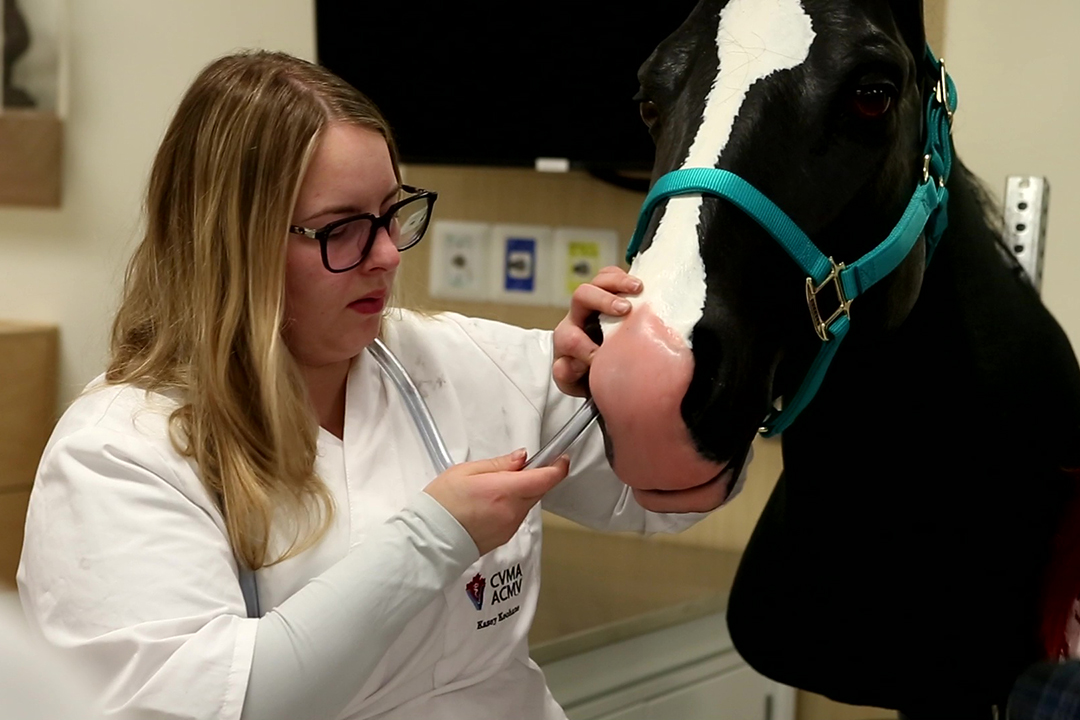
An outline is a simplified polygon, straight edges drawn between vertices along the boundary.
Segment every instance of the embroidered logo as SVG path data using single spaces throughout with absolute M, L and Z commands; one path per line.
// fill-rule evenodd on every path
M 484 577 L 478 573 L 466 584 L 465 589 L 468 596 L 474 606 L 478 611 L 482 609 L 484 596 L 484 591 L 486 584 Z
M 491 605 L 507 601 L 521 593 L 523 581 L 523 574 L 520 562 L 515 565 L 496 573 L 491 577 L 492 596 Z

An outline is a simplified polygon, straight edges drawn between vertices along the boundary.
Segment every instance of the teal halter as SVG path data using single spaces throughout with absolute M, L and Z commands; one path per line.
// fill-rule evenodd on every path
M 928 263 L 948 223 L 947 209 L 948 191 L 946 185 L 952 166 L 951 122 L 957 105 L 956 88 L 942 61 L 936 60 L 928 45 L 927 57 L 939 75 L 935 92 L 926 105 L 926 138 L 922 179 L 898 224 L 884 241 L 860 259 L 849 265 L 838 263 L 823 254 L 810 239 L 779 207 L 742 178 L 728 171 L 714 168 L 688 168 L 670 172 L 661 177 L 650 190 L 643 205 L 635 232 L 625 257 L 629 264 L 637 252 L 656 205 L 667 198 L 680 195 L 707 194 L 726 199 L 752 218 L 778 242 L 806 274 L 806 297 L 814 328 L 823 343 L 799 390 L 782 411 L 774 409 L 765 420 L 760 432 L 768 438 L 783 432 L 814 397 L 836 352 L 850 327 L 850 307 L 856 298 L 899 266 L 926 230 Z M 829 283 L 833 285 L 840 306 L 829 318 L 823 318 L 816 297 Z

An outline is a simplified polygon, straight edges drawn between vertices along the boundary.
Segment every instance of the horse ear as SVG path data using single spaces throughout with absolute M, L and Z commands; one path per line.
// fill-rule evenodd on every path
M 916 67 L 921 67 L 923 58 L 926 52 L 926 35 L 924 23 L 923 0 L 889 0 L 896 23 L 916 62 Z

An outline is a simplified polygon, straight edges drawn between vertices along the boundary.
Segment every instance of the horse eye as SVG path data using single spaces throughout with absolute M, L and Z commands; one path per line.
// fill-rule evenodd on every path
M 892 106 L 893 98 L 892 87 L 883 85 L 857 87 L 853 99 L 853 107 L 857 114 L 865 118 L 874 119 L 884 116 Z
M 639 113 L 644 123 L 651 128 L 659 119 L 659 109 L 655 102 L 646 100 L 639 103 Z

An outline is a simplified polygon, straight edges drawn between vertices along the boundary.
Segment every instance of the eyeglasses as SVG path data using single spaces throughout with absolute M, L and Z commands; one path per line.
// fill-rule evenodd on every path
M 323 264 L 332 273 L 343 273 L 362 264 L 369 254 L 380 228 L 385 228 L 396 248 L 403 251 L 417 244 L 422 238 L 429 224 L 437 193 L 403 185 L 400 190 L 412 196 L 395 203 L 381 216 L 364 213 L 334 221 L 318 229 L 290 226 L 288 231 L 320 241 Z

